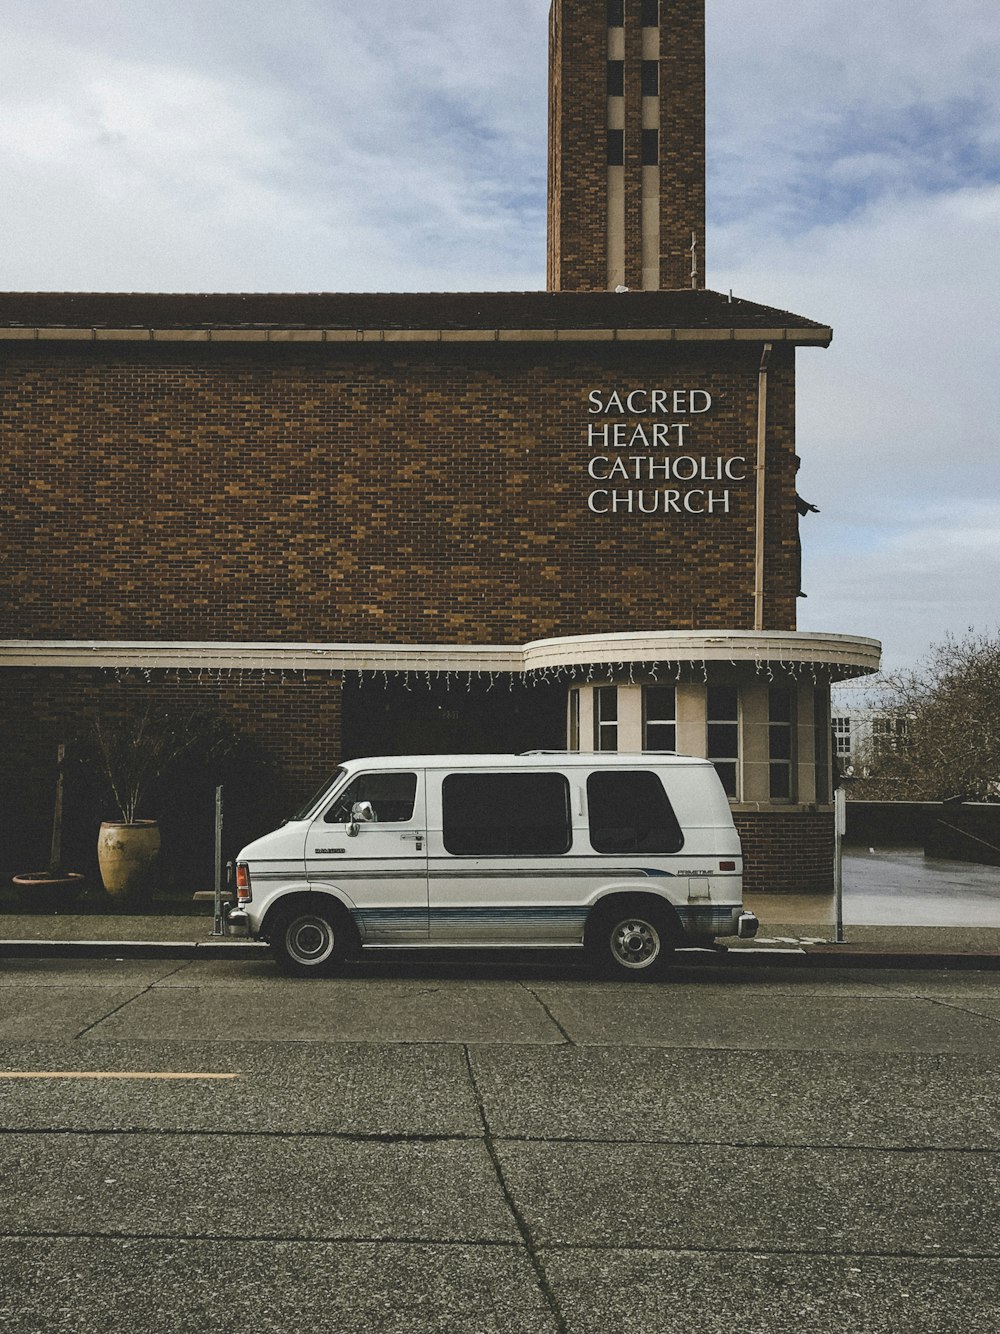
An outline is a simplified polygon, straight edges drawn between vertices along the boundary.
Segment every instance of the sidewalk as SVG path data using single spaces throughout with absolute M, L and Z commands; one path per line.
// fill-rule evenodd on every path
M 844 943 L 835 943 L 833 898 L 772 895 L 747 896 L 747 906 L 759 916 L 762 926 L 756 940 L 728 942 L 727 953 L 686 954 L 685 960 L 751 967 L 755 962 L 786 965 L 895 967 L 1000 968 L 1000 928 L 977 926 L 891 926 L 846 924 Z M 161 957 L 238 958 L 259 957 L 268 947 L 252 941 L 212 938 L 213 919 L 210 904 L 185 916 L 41 914 L 0 913 L 0 957 Z

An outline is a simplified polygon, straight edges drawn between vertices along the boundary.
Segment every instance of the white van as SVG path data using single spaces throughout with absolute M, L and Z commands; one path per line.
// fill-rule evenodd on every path
M 742 907 L 742 850 L 724 790 L 713 766 L 705 760 L 661 754 L 535 752 L 522 755 L 401 756 L 350 760 L 294 819 L 242 849 L 236 865 L 237 908 L 228 915 L 229 933 L 267 940 L 285 972 L 320 976 L 363 947 L 585 947 L 595 961 L 624 976 L 650 975 L 661 967 L 674 947 L 708 943 L 718 936 L 755 936 L 758 920 Z

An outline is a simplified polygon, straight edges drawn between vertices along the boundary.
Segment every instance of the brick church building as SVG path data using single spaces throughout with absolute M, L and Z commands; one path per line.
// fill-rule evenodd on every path
M 880 647 L 872 640 L 795 631 L 799 568 L 794 401 L 796 350 L 826 346 L 833 335 L 822 323 L 705 288 L 704 0 L 553 0 L 551 20 L 548 278 L 546 292 L 431 294 L 0 294 L 0 463 L 5 501 L 0 629 L 4 806 L 0 866 L 41 858 L 53 740 L 141 695 L 168 709 L 210 704 L 251 737 L 279 774 L 270 823 L 296 806 L 342 757 L 362 754 L 560 748 L 677 750 L 716 761 L 746 844 L 748 888 L 805 891 L 830 888 L 833 855 L 830 684 L 876 670 Z

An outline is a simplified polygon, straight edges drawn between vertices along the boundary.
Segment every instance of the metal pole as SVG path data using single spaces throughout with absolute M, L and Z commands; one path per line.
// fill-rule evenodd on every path
M 841 786 L 834 794 L 835 834 L 835 893 L 836 915 L 836 943 L 845 942 L 843 913 L 843 837 L 846 832 L 846 790 Z
M 755 474 L 755 555 L 754 578 L 754 630 L 763 630 L 764 624 L 765 538 L 765 521 L 768 387 L 768 366 L 773 347 L 772 343 L 764 343 L 759 371 L 757 440 L 757 452 Z
M 222 851 L 223 801 L 223 786 L 216 786 L 215 800 L 215 887 L 213 936 L 221 936 L 225 934 L 223 918 L 222 898 L 223 876 Z
M 49 872 L 54 875 L 58 874 L 62 859 L 62 824 L 64 789 L 65 754 L 66 748 L 64 743 L 59 743 L 57 753 L 57 774 L 49 864 Z

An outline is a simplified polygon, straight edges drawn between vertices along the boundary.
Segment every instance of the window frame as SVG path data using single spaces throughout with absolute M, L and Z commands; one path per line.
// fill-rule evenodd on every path
M 659 773 L 653 768 L 638 767 L 594 769 L 587 773 L 585 783 L 587 806 L 587 833 L 591 848 L 596 854 L 619 857 L 640 856 L 645 857 L 675 855 L 683 850 L 685 837 L 668 792 Z M 603 826 L 595 826 L 595 814 L 607 814 L 608 809 L 605 798 L 595 799 L 595 788 L 602 783 L 610 783 L 637 776 L 651 781 L 662 800 L 661 816 L 665 817 L 662 829 L 666 846 L 627 848 L 616 847 L 606 836 L 602 841 L 596 836 Z M 601 802 L 605 803 L 602 811 Z
M 594 751 L 601 753 L 618 753 L 620 722 L 619 693 L 616 684 L 595 687 L 592 693 L 593 709 Z M 614 717 L 604 717 L 603 704 L 609 700 L 614 700 Z M 606 732 L 612 732 L 614 736 L 614 744 L 609 746 L 602 744 Z
M 706 690 L 706 756 L 715 766 L 729 799 L 733 801 L 741 801 L 742 785 L 742 724 L 743 702 L 740 687 L 733 685 L 709 685 Z M 712 727 L 734 727 L 736 739 L 735 755 L 728 753 L 713 753 L 712 738 Z M 735 697 L 735 717 L 726 716 L 713 717 L 712 698 L 713 693 L 721 690 L 732 691 Z M 729 791 L 726 782 L 729 766 L 733 766 L 733 791 Z M 728 768 L 724 774 L 719 765 L 724 765 Z
M 795 753 L 797 708 L 796 692 L 791 686 L 771 685 L 768 690 L 768 800 L 775 803 L 793 803 L 796 795 L 796 757 Z M 776 716 L 776 700 L 779 695 L 787 698 L 787 717 Z M 776 784 L 779 775 L 783 780 Z M 781 739 L 782 745 L 775 745 Z
M 412 801 L 409 815 L 402 819 L 387 819 L 377 818 L 374 823 L 383 826 L 413 825 L 417 818 L 417 807 L 420 777 L 416 770 L 372 769 L 354 774 L 320 816 L 322 823 L 329 825 L 345 825 L 351 823 L 350 809 L 359 801 L 372 801 L 372 797 L 362 794 L 352 798 L 347 816 L 343 818 L 333 818 L 333 812 L 339 808 L 355 786 L 366 780 L 379 777 L 413 778 Z
M 643 685 L 642 690 L 642 747 L 644 751 L 654 753 L 677 754 L 677 698 L 675 686 L 658 684 L 656 685 Z M 652 691 L 664 691 L 670 694 L 673 708 L 670 717 L 650 717 L 649 706 L 649 698 Z M 670 727 L 672 734 L 673 744 L 668 747 L 650 745 L 649 729 L 651 727 Z

